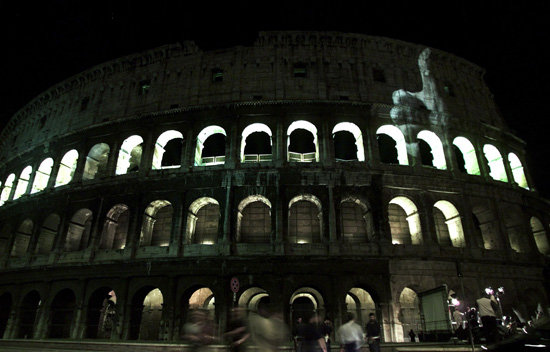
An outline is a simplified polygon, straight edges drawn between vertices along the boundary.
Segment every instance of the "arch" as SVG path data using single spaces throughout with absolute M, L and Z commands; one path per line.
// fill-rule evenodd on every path
M 260 123 L 253 123 L 245 128 L 242 133 L 242 139 L 240 153 L 240 158 L 241 162 L 253 162 L 272 161 L 272 131 L 267 125 Z
M 9 319 L 13 301 L 12 296 L 10 293 L 6 292 L 0 296 L 0 338 L 3 338 L 4 334 L 6 330 L 8 321 Z
M 0 206 L 4 204 L 7 200 L 8 201 L 10 196 L 13 185 L 15 178 L 15 173 L 14 175 L 13 173 L 9 175 L 4 183 L 4 186 L 0 195 Z
M 104 143 L 98 143 L 93 146 L 90 150 L 86 158 L 86 161 L 82 177 L 83 180 L 89 180 L 94 179 L 98 176 L 104 176 L 107 169 L 107 165 L 110 152 L 110 148 L 108 144 Z
M 433 157 L 431 166 L 441 170 L 445 170 L 447 169 L 443 147 L 442 143 L 438 136 L 434 132 L 426 130 L 423 130 L 418 133 L 417 138 L 424 141 L 428 144 L 431 149 L 431 153 Z
M 523 213 L 523 209 L 519 206 L 514 204 L 503 202 L 500 204 L 501 214 L 499 217 L 505 225 L 510 247 L 517 253 L 530 253 L 530 247 L 528 241 L 529 234 L 525 233 L 525 218 Z
M 209 197 L 203 197 L 194 201 L 189 207 L 187 223 L 187 239 L 188 243 L 213 245 L 217 243 L 218 237 L 218 230 L 220 214 L 219 205 L 218 201 Z
M 31 219 L 27 219 L 22 221 L 15 235 L 15 239 L 12 247 L 11 254 L 12 257 L 20 257 L 26 254 L 28 250 L 29 245 L 33 230 L 33 223 Z
M 409 165 L 407 153 L 407 149 L 405 140 L 403 134 L 400 129 L 395 126 L 391 125 L 384 125 L 380 127 L 376 131 L 381 162 L 387 159 L 383 156 L 385 152 L 386 153 L 392 154 L 396 152 L 392 150 L 385 150 L 389 147 L 384 143 L 380 143 L 385 139 L 381 137 L 384 135 L 390 137 L 395 143 L 395 149 L 397 152 L 397 161 L 399 165 Z
M 107 339 L 111 338 L 112 329 L 116 326 L 116 305 L 117 301 L 115 292 L 112 288 L 104 286 L 94 291 L 90 297 L 87 307 L 85 338 L 93 339 L 100 338 Z
M 287 130 L 287 161 L 304 162 L 308 162 L 319 161 L 319 150 L 317 132 L 317 128 L 310 122 L 303 120 L 299 120 L 291 123 Z M 296 132 L 296 135 L 292 135 Z
M 50 253 L 53 248 L 54 242 L 59 230 L 60 222 L 60 217 L 56 214 L 50 214 L 45 220 L 42 225 L 40 231 L 35 249 L 35 254 L 46 254 Z
M 166 200 L 155 200 L 149 204 L 145 211 L 143 218 L 140 240 L 140 246 L 160 246 L 162 247 L 169 246 L 170 242 L 172 227 L 173 208 L 171 203 Z
M 322 317 L 325 317 L 325 302 L 323 297 L 319 291 L 311 287 L 301 287 L 292 293 L 289 302 L 291 306 L 291 321 L 295 322 L 298 318 L 302 318 L 304 322 L 308 322 L 310 316 L 315 313 Z
M 19 177 L 14 195 L 14 200 L 17 199 L 26 193 L 32 171 L 32 167 L 29 165 L 23 169 Z
M 464 163 L 463 165 L 466 172 L 471 175 L 480 175 L 479 163 L 477 158 L 475 149 L 471 142 L 466 138 L 461 136 L 457 136 L 453 141 L 453 145 L 457 147 L 460 152 L 461 152 Z M 455 156 L 459 157 L 455 152 Z
M 355 159 L 359 161 L 365 161 L 364 147 L 364 143 L 362 133 L 358 126 L 353 123 L 347 122 L 342 122 L 335 125 L 332 132 L 335 143 L 335 151 L 337 155 L 337 151 L 341 149 L 346 149 L 350 148 L 349 143 L 337 143 L 336 138 L 336 134 L 342 132 L 347 132 L 352 134 L 354 139 L 355 139 L 356 155 Z
M 41 297 L 37 290 L 32 290 L 25 295 L 23 299 L 21 304 L 19 313 L 17 338 L 27 339 L 31 339 L 34 337 L 36 320 L 38 310 L 41 304 Z
M 121 175 L 129 173 L 129 172 L 138 171 L 141 165 L 142 148 L 143 140 L 142 136 L 136 135 L 132 135 L 124 140 L 121 147 L 119 151 L 116 169 L 116 175 Z
M 50 317 L 49 321 L 48 338 L 71 338 L 71 329 L 73 325 L 76 305 L 76 298 L 74 292 L 70 289 L 66 288 L 58 292 L 51 303 L 49 315 Z
M 367 206 L 357 198 L 344 198 L 340 204 L 340 216 L 341 232 L 343 241 L 347 243 L 364 243 L 369 242 L 370 238 L 372 235 L 373 223 L 372 214 Z
M 31 190 L 31 194 L 39 192 L 43 190 L 47 187 L 48 183 L 51 173 L 54 162 L 52 158 L 45 158 L 41 163 L 35 174 L 33 185 Z
M 156 142 L 153 157 L 152 170 L 171 168 L 178 168 L 181 164 L 181 154 L 183 143 L 183 136 L 181 132 L 173 130 L 169 130 L 162 133 L 158 138 Z
M 444 244 L 445 238 L 449 237 L 452 247 L 465 247 L 465 243 L 464 236 L 460 214 L 453 204 L 445 200 L 440 200 L 434 204 L 434 208 L 438 209 L 443 214 L 443 218 L 439 217 L 436 217 L 436 211 L 434 211 L 434 217 L 438 239 L 440 244 Z
M 223 164 L 225 161 L 225 138 L 227 135 L 224 129 L 219 126 L 214 125 L 204 128 L 197 136 L 197 141 L 194 166 Z M 224 137 L 219 139 L 223 139 L 224 143 L 223 142 L 224 151 L 221 156 L 217 150 L 212 151 L 206 154 L 210 154 L 212 153 L 216 155 L 203 155 L 205 144 L 209 138 L 216 134 L 220 134 Z
M 539 252 L 545 255 L 550 255 L 550 248 L 548 240 L 546 231 L 543 225 L 539 219 L 535 217 L 531 217 L 530 222 L 531 230 L 537 246 Z
M 509 153 L 508 158 L 513 177 L 515 182 L 521 187 L 528 190 L 529 188 L 524 170 L 524 169 L 520 160 L 517 155 L 513 153 Z
M 84 208 L 79 210 L 74 214 L 69 223 L 68 229 L 65 241 L 64 251 L 69 252 L 83 250 L 87 248 L 91 229 L 92 222 L 92 218 L 93 214 L 91 210 Z
M 237 241 L 247 243 L 270 243 L 271 235 L 271 203 L 266 197 L 259 195 L 251 195 L 242 200 L 238 206 L 237 221 Z
M 398 315 L 398 320 L 402 326 L 402 334 L 401 341 L 405 341 L 407 334 L 411 330 L 418 332 L 422 329 L 419 299 L 415 291 L 407 287 L 405 287 L 401 292 L 399 297 L 400 309 Z
M 376 314 L 376 305 L 370 293 L 364 289 L 357 287 L 352 287 L 347 293 L 345 299 L 347 313 L 351 313 L 356 317 L 356 321 L 359 325 L 364 326 L 369 320 L 369 314 L 371 313 Z
M 130 317 L 129 336 L 129 340 L 159 340 L 160 328 L 163 304 L 163 295 L 160 289 L 150 286 L 146 286 L 137 291 L 133 297 L 132 301 Z
M 79 154 L 76 149 L 72 149 L 65 154 L 61 161 L 58 171 L 56 179 L 55 186 L 56 187 L 62 186 L 68 184 L 72 179 L 74 175 L 77 165 Z
M 266 297 L 270 297 L 267 291 L 259 287 L 252 287 L 245 290 L 240 296 L 238 302 L 238 307 L 246 309 L 250 311 L 258 311 L 258 304 L 260 300 Z
M 124 204 L 117 204 L 109 210 L 106 216 L 100 241 L 99 248 L 102 249 L 123 249 L 125 248 L 129 222 L 130 214 L 128 206 Z
M 317 243 L 321 242 L 322 236 L 322 222 L 323 216 L 321 203 L 319 199 L 313 195 L 309 194 L 304 194 L 294 197 L 289 203 L 288 228 L 289 243 L 307 244 L 308 243 Z
M 490 170 L 490 176 L 495 180 L 505 182 L 509 182 L 507 177 L 503 159 L 500 152 L 497 148 L 490 144 L 485 144 L 483 150 L 488 166 Z
M 181 297 L 179 306 L 181 307 L 180 316 L 180 336 L 183 336 L 183 340 L 188 340 L 191 335 L 195 335 L 196 333 L 193 329 L 193 324 L 203 324 L 213 320 L 213 316 L 215 313 L 215 296 L 213 292 L 210 288 L 203 286 L 195 286 L 184 293 Z
M 393 244 L 412 244 L 416 245 L 424 243 L 423 242 L 420 220 L 417 206 L 415 204 L 411 199 L 403 196 L 399 196 L 390 200 L 388 207 L 388 217 Z

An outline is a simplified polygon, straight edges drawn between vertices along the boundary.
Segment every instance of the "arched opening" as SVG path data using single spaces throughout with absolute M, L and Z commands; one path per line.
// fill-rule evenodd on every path
M 399 298 L 400 308 L 398 318 L 402 326 L 402 334 L 401 341 L 406 341 L 409 331 L 413 330 L 417 334 L 422 328 L 420 313 L 419 299 L 416 293 L 411 288 L 405 287 L 401 293 Z
M 32 167 L 30 166 L 26 166 L 21 173 L 18 181 L 14 195 L 14 199 L 17 199 L 23 195 L 27 192 L 28 185 L 32 171 Z
M 43 223 L 41 228 L 35 249 L 35 254 L 46 254 L 50 253 L 53 248 L 54 241 L 57 234 L 59 230 L 60 221 L 60 217 L 56 214 L 50 214 Z
M 471 175 L 480 175 L 479 163 L 477 159 L 476 152 L 472 144 L 467 138 L 459 136 L 453 140 L 453 144 L 455 148 L 455 155 L 457 159 L 457 163 L 460 170 L 464 172 L 464 171 Z M 458 150 L 460 153 L 459 155 Z
M 292 294 L 290 299 L 291 315 L 291 320 L 294 324 L 300 317 L 304 323 L 307 323 L 314 313 L 321 317 L 325 317 L 325 304 L 324 299 L 320 293 L 320 292 L 313 288 L 309 287 L 301 287 Z
M 84 208 L 76 212 L 69 223 L 67 234 L 65 242 L 64 251 L 68 252 L 77 251 L 83 250 L 87 248 L 90 235 L 91 228 L 92 222 L 92 211 Z
M 25 295 L 21 304 L 20 310 L 19 329 L 17 334 L 17 338 L 28 339 L 32 339 L 34 336 L 36 320 L 37 312 L 41 304 L 41 296 L 35 289 Z
M 101 287 L 94 292 L 89 299 L 86 322 L 86 338 L 95 339 L 110 339 L 113 329 L 116 325 L 116 305 L 117 301 L 115 291 L 108 287 Z
M 289 203 L 289 208 L 288 223 L 289 229 L 288 233 L 289 237 L 289 243 L 307 244 L 314 243 L 320 243 L 322 236 L 322 207 L 318 198 L 312 195 L 306 194 L 294 197 Z
M 550 254 L 550 248 L 546 232 L 542 224 L 538 218 L 532 217 L 530 221 L 531 230 L 536 243 L 538 249 L 540 253 L 546 255 Z
M 518 253 L 529 253 L 530 249 L 527 240 L 529 234 L 525 234 L 525 226 L 524 222 L 523 209 L 519 206 L 508 203 L 500 204 L 502 214 L 501 218 L 505 225 L 508 238 L 511 248 Z
M 508 182 L 508 180 L 505 169 L 503 159 L 500 153 L 497 148 L 489 144 L 483 146 L 483 151 L 489 167 L 490 171 L 490 176 L 495 180 L 504 182 Z
M 94 179 L 97 177 L 105 176 L 106 172 L 110 149 L 109 145 L 105 143 L 100 143 L 93 146 L 90 150 L 87 156 L 85 165 L 82 177 L 84 181 Z
M 162 318 L 163 296 L 160 289 L 149 286 L 141 289 L 135 294 L 132 300 L 129 333 L 129 340 L 160 340 L 160 326 Z
M 432 131 L 423 130 L 419 132 L 417 137 L 419 141 L 420 152 L 422 159 L 422 164 L 426 166 L 431 166 L 441 170 L 445 170 L 447 169 L 443 147 L 442 143 L 438 136 Z M 426 144 L 422 143 L 423 140 Z M 425 149 L 423 152 L 423 148 Z
M 142 149 L 143 139 L 140 135 L 133 135 L 124 140 L 119 152 L 116 169 L 116 175 L 121 175 L 126 174 L 130 172 L 138 172 L 141 164 Z
M 359 325 L 364 326 L 369 320 L 369 314 L 371 313 L 376 314 L 376 306 L 374 301 L 369 292 L 361 288 L 353 287 L 348 292 L 345 299 L 346 307 L 346 311 L 353 314 L 355 316 L 355 320 Z
M 478 246 L 478 247 L 490 250 L 500 248 L 498 230 L 499 225 L 494 214 L 487 205 L 479 204 L 472 208 L 475 236 Z
M 3 256 L 3 255 L 6 250 L 7 245 L 10 237 L 11 230 L 11 226 L 9 224 L 5 224 L 2 228 L 0 232 L 0 257 Z
M 48 158 L 43 160 L 35 174 L 33 185 L 30 193 L 35 193 L 39 192 L 43 190 L 47 187 L 48 183 L 51 173 L 54 162 L 52 158 Z
M 245 163 L 248 162 L 253 162 L 272 161 L 272 133 L 269 127 L 264 124 L 258 123 L 254 123 L 245 128 L 242 133 L 242 139 L 240 157 L 241 162 Z
M 204 197 L 194 201 L 189 208 L 187 228 L 188 243 L 199 244 L 205 244 L 209 245 L 216 244 L 218 239 L 218 231 L 220 215 L 220 211 L 218 203 L 214 198 Z
M 371 234 L 373 225 L 372 215 L 367 206 L 357 199 L 351 198 L 342 200 L 340 208 L 340 221 L 342 234 L 342 238 L 345 243 L 367 243 Z
M 195 166 L 213 165 L 220 164 L 224 164 L 225 160 L 225 146 L 227 134 L 223 128 L 219 126 L 208 126 L 199 133 L 197 137 L 197 142 L 195 154 Z
M 271 239 L 271 204 L 269 200 L 261 195 L 254 195 L 246 198 L 239 204 L 237 216 L 237 241 L 244 243 L 270 243 Z
M 12 298 L 11 294 L 6 292 L 0 296 L 0 338 L 3 338 L 5 332 L 10 315 L 12 303 Z
M 336 161 L 351 161 L 356 160 L 361 161 L 365 161 L 363 136 L 359 127 L 352 123 L 347 122 L 343 122 L 336 125 L 332 131 L 334 143 Z
M 9 175 L 4 183 L 4 186 L 0 195 L 0 205 L 2 205 L 7 201 L 8 201 L 10 196 L 13 185 L 15 178 L 15 173 L 14 175 L 13 173 Z
M 140 239 L 140 246 L 159 246 L 164 247 L 170 244 L 172 226 L 173 208 L 170 202 L 163 200 L 157 200 L 150 203 L 144 213 Z
M 73 325 L 76 305 L 76 298 L 74 292 L 69 289 L 63 289 L 56 294 L 51 304 L 49 318 L 49 329 L 48 338 L 71 338 L 71 329 Z
M 161 134 L 158 138 L 155 144 L 155 148 L 153 156 L 152 169 L 154 170 L 180 167 L 183 144 L 183 136 L 181 132 L 173 130 L 169 130 Z
M 317 136 L 317 128 L 312 123 L 302 120 L 292 122 L 287 131 L 287 160 L 295 162 L 310 162 L 319 161 L 319 150 Z
M 66 153 L 62 159 L 59 167 L 56 179 L 55 186 L 56 187 L 62 186 L 68 184 L 72 179 L 74 175 L 76 168 L 79 155 L 77 151 L 74 149 Z
M 416 205 L 408 198 L 400 196 L 394 198 L 389 202 L 388 209 L 388 218 L 393 244 L 412 244 L 417 245 L 423 243 L 420 219 Z
M 454 205 L 447 201 L 441 200 L 434 204 L 434 219 L 438 241 L 441 246 L 465 247 L 464 235 L 460 215 Z
M 200 326 L 200 330 L 207 335 L 211 336 L 215 336 L 215 330 L 214 326 L 215 316 L 215 296 L 209 287 L 203 287 L 195 290 L 192 289 L 182 296 L 180 305 L 182 308 L 180 318 L 180 334 L 184 340 L 190 340 L 192 335 L 196 336 L 198 327 Z
M 123 204 L 118 204 L 109 210 L 106 216 L 99 246 L 100 249 L 121 249 L 125 248 L 129 222 L 129 209 L 127 205 Z
M 376 132 L 378 145 L 380 156 L 380 161 L 383 163 L 388 163 L 390 164 L 397 163 L 401 165 L 409 165 L 408 160 L 406 144 L 403 134 L 400 129 L 392 125 L 385 125 L 378 128 Z
M 249 311 L 258 311 L 258 306 L 261 300 L 270 297 L 266 290 L 258 287 L 252 287 L 245 290 L 239 297 L 238 306 L 245 309 Z
M 20 225 L 18 230 L 15 235 L 15 239 L 12 247 L 11 254 L 12 257 L 21 257 L 27 253 L 31 238 L 33 229 L 33 222 L 29 219 L 25 219 Z
M 510 165 L 510 166 L 514 180 L 519 186 L 525 189 L 529 189 L 525 174 L 524 169 L 520 160 L 517 155 L 513 153 L 509 153 L 508 158 Z

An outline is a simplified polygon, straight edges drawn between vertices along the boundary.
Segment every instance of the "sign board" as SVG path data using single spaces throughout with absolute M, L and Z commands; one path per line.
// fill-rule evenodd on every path
M 240 288 L 240 284 L 238 279 L 235 277 L 234 277 L 231 279 L 230 286 L 233 293 L 237 293 L 238 292 Z

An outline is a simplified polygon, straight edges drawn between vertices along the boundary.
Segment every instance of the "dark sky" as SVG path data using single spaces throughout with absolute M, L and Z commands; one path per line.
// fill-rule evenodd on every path
M 535 187 L 550 199 L 550 184 L 546 181 L 545 164 L 550 158 L 550 136 L 545 135 L 550 118 L 544 109 L 550 72 L 546 51 L 550 45 L 550 1 L 387 1 L 375 6 L 373 1 L 324 3 L 320 2 L 224 2 L 231 5 L 217 5 L 210 1 L 189 5 L 190 1 L 95 1 L 61 0 L 56 1 L 33 1 L 1 2 L 0 7 L 1 47 L 3 55 L 0 113 L 0 127 L 18 110 L 40 93 L 53 85 L 97 64 L 125 55 L 184 40 L 193 40 L 204 50 L 252 44 L 261 30 L 310 30 L 352 32 L 393 38 L 434 47 L 462 57 L 487 69 L 486 80 L 509 127 L 527 142 L 528 166 L 535 180 Z

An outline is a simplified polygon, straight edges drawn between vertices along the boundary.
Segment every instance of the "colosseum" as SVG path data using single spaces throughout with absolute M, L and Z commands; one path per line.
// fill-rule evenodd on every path
M 346 312 L 354 312 L 363 327 L 372 311 L 382 326 L 384 343 L 407 341 L 408 331 L 426 329 L 420 294 L 441 287 L 458 294 L 460 312 L 473 305 L 485 287 L 502 287 L 501 303 L 503 314 L 528 319 L 541 304 L 546 309 L 550 203 L 536 192 L 525 161 L 525 143 L 506 126 L 484 81 L 484 69 L 450 53 L 402 41 L 359 34 L 284 31 L 261 32 L 253 45 L 204 52 L 191 41 L 163 46 L 101 64 L 61 82 L 36 97 L 12 117 L 0 136 L 0 337 L 7 339 L 77 339 L 182 341 L 183 329 L 192 308 L 204 308 L 221 335 L 229 324 L 231 307 L 239 306 L 252 311 L 268 299 L 271 310 L 281 312 L 288 327 L 313 311 L 330 318 L 338 328 Z

